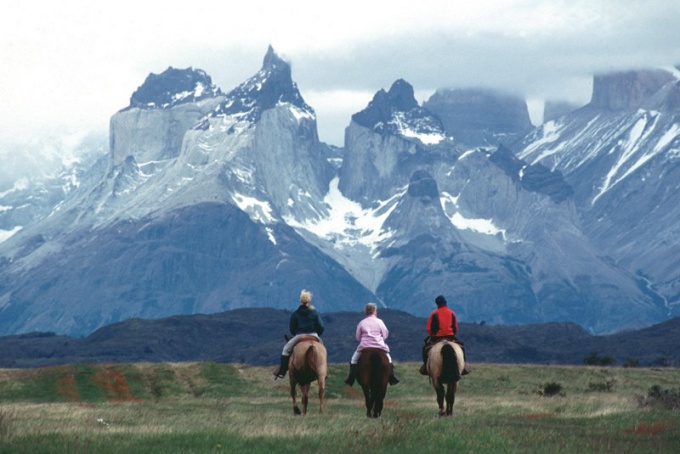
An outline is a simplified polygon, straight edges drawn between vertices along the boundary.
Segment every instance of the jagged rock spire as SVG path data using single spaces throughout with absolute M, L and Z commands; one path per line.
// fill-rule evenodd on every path
M 277 54 L 270 44 L 264 58 L 262 68 L 253 76 L 227 94 L 225 100 L 209 117 L 216 117 L 228 115 L 241 117 L 241 119 L 257 123 L 263 111 L 273 108 L 280 103 L 288 103 L 313 114 L 313 109 L 306 104 L 292 78 L 290 65 Z M 208 119 L 204 119 L 196 128 L 203 129 L 208 126 Z
M 402 79 L 397 79 L 393 84 L 388 92 L 383 89 L 379 90 L 365 109 L 353 115 L 352 120 L 364 127 L 372 128 L 381 123 L 385 124 L 391 121 L 395 112 L 407 112 L 419 106 L 415 98 L 413 88 L 409 83 Z
M 282 68 L 290 73 L 290 65 L 277 54 L 273 47 L 269 44 L 267 52 L 264 57 L 263 62 L 262 70 L 269 71 L 273 71 L 278 68 Z
M 352 121 L 361 126 L 372 129 L 380 133 L 393 134 L 412 139 L 417 139 L 424 144 L 435 144 L 444 139 L 444 129 L 439 119 L 426 110 L 420 107 L 414 96 L 414 90 L 411 84 L 402 79 L 398 79 L 392 85 L 389 91 L 381 90 L 377 92 L 372 100 L 366 108 L 352 116 Z
M 222 94 L 220 89 L 214 85 L 210 76 L 203 70 L 191 68 L 181 69 L 169 67 L 160 74 L 150 73 L 144 82 L 131 96 L 129 108 L 153 109 L 158 108 L 170 108 L 182 103 L 195 102 L 210 97 L 215 97 Z

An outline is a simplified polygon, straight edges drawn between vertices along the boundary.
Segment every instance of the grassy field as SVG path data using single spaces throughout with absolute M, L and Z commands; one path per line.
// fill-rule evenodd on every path
M 331 365 L 327 388 L 326 414 L 319 415 L 315 384 L 307 417 L 294 417 L 286 380 L 272 381 L 269 368 L 208 363 L 71 365 L 45 368 L 0 370 L 0 452 L 71 452 L 76 453 L 137 452 L 286 452 L 297 453 L 338 452 L 415 452 L 419 453 L 464 452 L 680 452 L 680 410 L 671 408 L 680 402 L 680 369 L 653 369 L 491 364 L 474 364 L 473 373 L 462 380 L 452 418 L 438 418 L 434 393 L 425 377 L 418 375 L 416 363 L 396 364 L 402 383 L 388 389 L 387 402 L 381 420 L 366 419 L 360 388 L 342 384 L 346 365 Z

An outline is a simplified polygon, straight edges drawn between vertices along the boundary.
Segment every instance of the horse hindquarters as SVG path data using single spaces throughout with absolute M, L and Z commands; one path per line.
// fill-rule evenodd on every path
M 367 416 L 376 418 L 381 416 L 389 375 L 389 361 L 385 353 L 381 350 L 373 348 L 362 350 L 357 366 L 357 379 L 362 388 L 364 394 L 367 413 Z
M 325 381 L 327 373 L 327 353 L 325 348 L 322 343 L 315 341 L 302 341 L 296 345 L 291 356 L 290 378 L 291 382 L 291 395 L 293 398 L 294 410 L 294 414 L 306 415 L 309 398 L 309 392 L 312 381 L 317 381 L 319 387 L 320 413 L 324 413 Z M 295 404 L 295 386 L 299 383 L 302 394 L 302 411 L 300 411 Z

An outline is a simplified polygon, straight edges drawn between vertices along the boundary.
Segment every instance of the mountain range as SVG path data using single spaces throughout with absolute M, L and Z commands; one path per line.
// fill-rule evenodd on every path
M 680 149 L 680 69 L 642 70 L 595 76 L 591 103 L 574 110 L 557 103 L 548 122 L 533 128 L 524 99 L 486 89 L 440 89 L 420 106 L 409 83 L 401 79 L 378 91 L 368 105 L 349 119 L 342 149 L 319 141 L 315 113 L 293 81 L 291 67 L 270 46 L 259 71 L 229 92 L 222 91 L 203 70 L 169 68 L 161 74 L 151 74 L 132 95 L 128 106 L 111 116 L 108 153 L 77 172 L 77 182 L 64 189 L 62 174 L 48 181 L 56 189 L 40 200 L 30 191 L 0 193 L 0 228 L 5 239 L 0 244 L 0 331 L 2 335 L 47 331 L 74 336 L 87 335 L 104 326 L 131 318 L 159 318 L 182 314 L 207 314 L 242 308 L 294 309 L 301 288 L 312 290 L 315 304 L 325 313 L 360 310 L 367 301 L 422 317 L 431 312 L 435 295 L 445 294 L 462 321 L 511 325 L 570 321 L 595 334 L 642 328 L 678 315 L 680 275 L 677 234 L 680 212 L 674 201 L 680 181 L 676 164 Z M 25 206 L 33 206 L 31 217 L 16 216 Z

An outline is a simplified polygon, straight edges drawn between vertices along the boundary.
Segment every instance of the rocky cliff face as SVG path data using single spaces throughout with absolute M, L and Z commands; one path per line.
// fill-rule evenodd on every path
M 525 99 L 485 89 L 440 89 L 435 92 L 422 106 L 440 118 L 447 133 L 468 147 L 483 146 L 493 146 L 512 143 L 518 136 L 522 136 L 533 128 Z
M 606 110 L 634 110 L 640 108 L 653 108 L 653 96 L 667 84 L 676 85 L 676 77 L 670 72 L 663 70 L 638 70 L 618 73 L 602 74 L 594 77 L 591 104 L 594 108 Z
M 574 188 L 575 198 L 585 232 L 597 248 L 629 272 L 638 276 L 642 287 L 661 293 L 660 302 L 668 313 L 677 314 L 680 295 L 678 272 L 680 245 L 677 240 L 677 221 L 680 217 L 675 198 L 680 185 L 679 163 L 680 149 L 680 111 L 676 104 L 678 83 L 677 72 L 653 70 L 618 73 L 596 77 L 591 104 L 556 121 L 548 122 L 526 138 L 518 154 L 519 158 L 559 170 Z
M 219 88 L 214 85 L 210 77 L 203 71 L 190 68 L 182 70 L 170 67 L 161 74 L 151 74 L 131 97 L 130 105 L 113 116 L 110 123 L 110 142 L 111 164 L 116 165 L 121 163 L 129 156 L 134 156 L 136 161 L 143 164 L 147 163 L 154 165 L 159 161 L 176 158 L 179 154 L 185 132 L 196 124 L 203 117 L 214 109 L 225 98 Z
M 414 171 L 425 161 L 439 159 L 439 155 L 456 156 L 462 149 L 447 139 L 439 119 L 419 106 L 414 97 L 413 86 L 402 80 L 397 80 L 387 93 L 383 90 L 378 91 L 367 107 L 354 115 L 345 135 L 345 152 L 340 173 L 340 190 L 348 197 L 364 205 L 369 205 L 374 201 L 387 199 L 399 188 L 405 187 Z
M 543 123 L 558 119 L 558 118 L 573 112 L 583 106 L 570 102 L 564 101 L 550 100 L 546 100 L 544 106 L 543 119 Z

